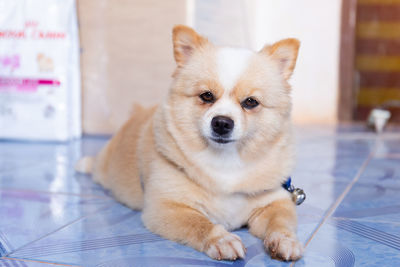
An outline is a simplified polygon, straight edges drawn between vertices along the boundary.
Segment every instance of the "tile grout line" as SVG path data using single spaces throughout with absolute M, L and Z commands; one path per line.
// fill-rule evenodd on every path
M 9 241 L 6 235 L 0 230 L 0 246 L 3 246 L 3 249 L 5 245 L 5 251 L 7 251 L 7 249 L 12 250 L 14 249 L 10 242 Z M 2 241 L 4 242 L 1 242 Z
M 0 259 L 7 260 L 18 261 L 27 262 L 40 263 L 44 263 L 48 265 L 64 266 L 75 267 L 80 267 L 80 265 L 72 265 L 59 263 L 53 262 L 49 262 L 37 260 L 25 259 L 9 257 L 5 257 Z
M 334 204 L 330 207 L 322 219 L 317 226 L 313 231 L 311 235 L 306 242 L 304 246 L 305 249 L 311 241 L 315 236 L 319 230 L 325 223 L 328 219 L 335 211 L 342 202 L 354 185 L 359 179 L 363 173 L 365 169 L 374 155 L 377 148 L 378 142 L 380 139 L 379 135 L 375 140 L 374 146 L 372 150 L 369 154 L 367 158 L 363 163 L 351 182 L 350 182 L 342 193 L 337 199 Z M 295 266 L 295 262 L 291 262 L 290 267 L 291 267 Z
M 397 222 L 382 220 L 371 220 L 359 218 L 355 218 L 339 217 L 334 217 L 334 220 L 339 221 L 354 221 L 358 222 L 375 223 L 390 224 L 396 226 L 400 226 L 400 222 L 397 223 Z
M 111 204 L 104 207 L 98 209 L 88 214 L 82 216 L 54 230 L 32 241 L 31 241 L 24 245 L 10 252 L 5 254 L 3 257 L 8 258 L 6 257 L 10 257 L 10 255 L 15 253 L 28 246 L 45 238 L 67 227 L 87 217 L 97 213 L 98 212 L 102 210 L 110 208 L 113 204 Z
M 0 187 L 0 191 L 11 191 L 22 192 L 37 193 L 49 195 L 54 195 L 71 196 L 75 196 L 80 197 L 97 199 L 108 200 L 112 200 L 112 198 L 106 195 L 103 196 L 94 194 L 81 194 L 77 193 L 61 192 L 48 191 L 40 190 L 25 189 L 2 187 Z

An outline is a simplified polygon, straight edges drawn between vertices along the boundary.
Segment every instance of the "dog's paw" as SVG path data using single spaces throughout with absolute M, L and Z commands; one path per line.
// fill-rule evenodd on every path
M 280 232 L 273 232 L 264 241 L 265 248 L 266 248 L 272 258 L 278 259 L 286 261 L 295 261 L 301 258 L 304 250 L 302 245 L 296 238 Z
M 210 257 L 217 260 L 235 260 L 239 258 L 245 258 L 246 249 L 243 244 L 239 236 L 228 232 L 218 237 L 216 237 L 209 241 L 207 246 L 204 252 Z

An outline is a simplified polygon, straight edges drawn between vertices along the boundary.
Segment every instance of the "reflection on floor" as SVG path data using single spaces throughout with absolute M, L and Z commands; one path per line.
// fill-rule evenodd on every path
M 233 262 L 212 260 L 195 250 L 161 238 L 147 231 L 142 225 L 139 212 L 131 210 L 117 203 L 101 188 L 92 182 L 89 176 L 76 174 L 73 169 L 74 162 L 82 155 L 94 155 L 107 139 L 98 137 L 86 137 L 82 140 L 65 144 L 53 143 L 39 143 L 4 141 L 0 142 L 0 266 L 43 266 L 56 265 L 79 266 L 294 266 L 291 262 L 287 263 L 273 260 L 265 253 L 261 242 L 250 235 L 245 228 L 236 232 L 244 242 L 248 251 L 245 259 Z M 307 200 L 298 208 L 299 218 L 298 236 L 307 247 L 304 258 L 294 264 L 296 266 L 400 266 L 400 132 L 395 127 L 379 137 L 360 126 L 352 125 L 328 128 L 313 126 L 296 128 L 298 163 L 293 175 L 293 183 L 307 192 Z

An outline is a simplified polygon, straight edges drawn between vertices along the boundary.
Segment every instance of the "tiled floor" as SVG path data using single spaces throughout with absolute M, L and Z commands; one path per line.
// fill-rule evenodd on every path
M 246 258 L 235 262 L 215 261 L 192 249 L 161 238 L 147 231 L 142 225 L 139 212 L 131 210 L 117 203 L 87 176 L 74 173 L 73 164 L 82 155 L 95 154 L 107 138 L 87 137 L 81 141 L 75 141 L 68 144 L 1 141 L 0 147 L 0 266 L 47 266 L 56 265 L 79 266 L 293 266 L 293 263 L 286 263 L 273 260 L 263 251 L 262 243 L 243 229 L 238 231 L 248 250 Z M 307 200 L 298 208 L 299 218 L 299 238 L 307 246 L 304 258 L 294 264 L 296 266 L 400 266 L 400 130 L 393 128 L 379 137 L 360 126 L 353 125 L 336 127 L 298 127 L 296 131 L 298 142 L 298 164 L 293 176 L 293 183 L 307 191 Z

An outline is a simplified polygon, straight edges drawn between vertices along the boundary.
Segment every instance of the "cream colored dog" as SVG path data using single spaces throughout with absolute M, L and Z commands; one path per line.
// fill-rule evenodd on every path
M 244 49 L 215 46 L 187 26 L 176 26 L 173 30 L 174 55 L 177 65 L 168 97 L 162 105 L 149 109 L 137 107 L 132 117 L 117 133 L 94 159 L 84 158 L 77 164 L 77 171 L 93 172 L 93 179 L 111 191 L 117 200 L 134 209 L 143 209 L 142 220 L 148 229 L 168 239 L 185 244 L 205 253 L 212 258 L 232 260 L 245 257 L 246 249 L 238 236 L 229 232 L 247 224 L 251 233 L 264 241 L 265 247 L 272 257 L 284 260 L 296 260 L 301 257 L 303 249 L 296 236 L 297 221 L 295 207 L 290 195 L 280 184 L 290 175 L 294 163 L 293 144 L 290 118 L 291 104 L 289 79 L 295 66 L 299 45 L 296 39 L 286 39 L 265 47 L 257 53 Z

